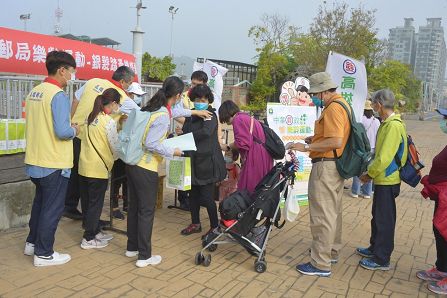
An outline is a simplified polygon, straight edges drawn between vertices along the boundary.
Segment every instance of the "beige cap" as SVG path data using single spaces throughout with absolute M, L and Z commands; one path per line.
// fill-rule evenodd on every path
M 373 110 L 372 106 L 372 102 L 370 100 L 366 100 L 364 110 Z
M 322 72 L 314 74 L 309 78 L 310 85 L 310 88 L 308 92 L 309 93 L 318 93 L 326 91 L 330 89 L 331 89 L 339 87 L 333 82 L 331 77 L 329 73 L 325 72 Z

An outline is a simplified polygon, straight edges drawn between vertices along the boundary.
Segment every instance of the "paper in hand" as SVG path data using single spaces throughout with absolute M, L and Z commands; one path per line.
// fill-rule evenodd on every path
M 164 145 L 173 149 L 178 148 L 183 151 L 196 151 L 197 149 L 196 147 L 194 138 L 192 133 L 188 133 L 183 135 L 168 139 L 165 139 L 163 142 Z

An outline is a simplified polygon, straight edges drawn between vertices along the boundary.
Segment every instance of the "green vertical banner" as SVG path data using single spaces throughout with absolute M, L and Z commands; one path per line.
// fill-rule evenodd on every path
M 26 145 L 25 134 L 25 119 L 0 119 L 0 155 L 12 154 L 21 152 L 25 152 Z

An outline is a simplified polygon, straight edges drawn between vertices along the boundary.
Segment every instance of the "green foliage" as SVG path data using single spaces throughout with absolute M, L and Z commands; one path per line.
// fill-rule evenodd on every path
M 402 109 L 404 111 L 416 111 L 421 95 L 421 82 L 416 79 L 409 66 L 397 61 L 389 60 L 382 64 L 372 69 L 371 70 L 368 77 L 368 87 L 372 90 L 377 90 L 387 88 L 392 90 L 397 100 L 405 100 L 406 104 Z
M 168 56 L 161 58 L 156 57 L 149 54 L 150 53 L 144 52 L 142 59 L 142 76 L 145 81 L 162 81 L 174 73 L 176 66 L 172 61 L 172 57 Z

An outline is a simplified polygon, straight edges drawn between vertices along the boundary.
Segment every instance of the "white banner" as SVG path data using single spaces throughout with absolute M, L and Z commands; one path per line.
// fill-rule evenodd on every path
M 316 108 L 311 106 L 288 106 L 278 103 L 267 103 L 267 120 L 270 128 L 274 130 L 285 144 L 292 142 L 303 142 L 306 137 L 314 135 L 314 124 L 316 120 Z M 308 154 L 295 151 L 295 153 L 300 163 L 298 172 L 296 174 L 295 184 L 292 193 L 299 201 L 300 205 L 307 205 L 308 182 L 312 165 L 311 160 L 308 156 Z
M 222 101 L 223 83 L 223 77 L 229 70 L 209 60 L 205 60 L 207 62 L 203 63 L 194 62 L 193 71 L 202 70 L 207 74 L 208 78 L 208 85 L 213 92 L 214 96 L 214 103 L 211 105 L 218 111 Z
M 367 87 L 367 75 L 365 66 L 362 62 L 334 52 L 330 52 L 328 56 L 326 70 L 331 76 L 333 80 L 338 86 L 338 91 L 353 107 L 357 122 L 361 122 L 368 90 Z

